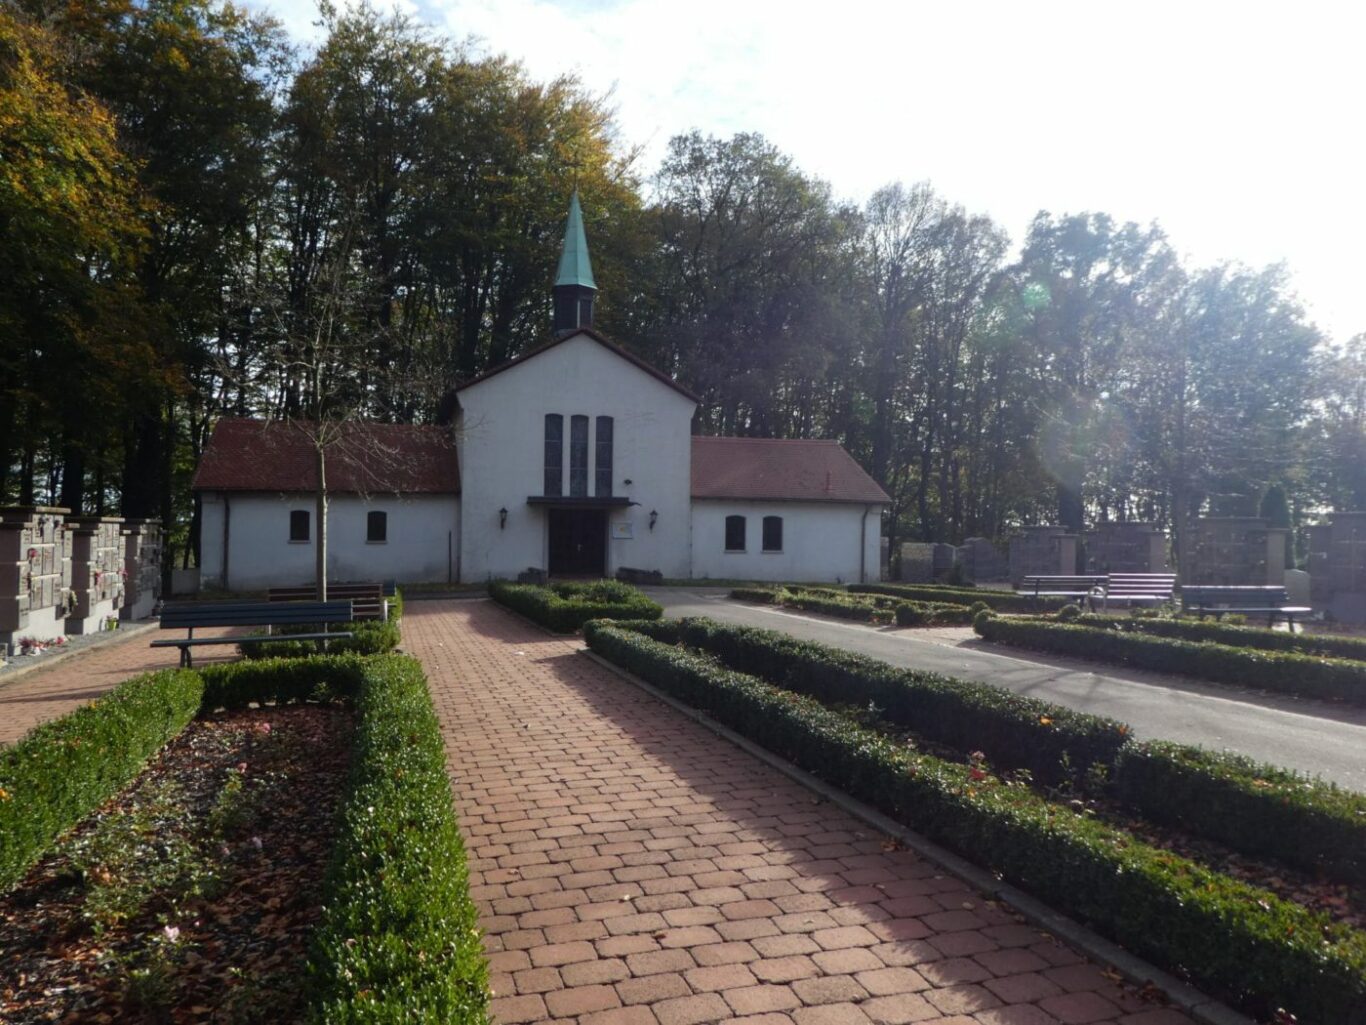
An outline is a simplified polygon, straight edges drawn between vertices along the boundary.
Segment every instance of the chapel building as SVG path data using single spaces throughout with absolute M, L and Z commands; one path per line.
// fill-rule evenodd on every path
M 554 293 L 552 340 L 459 386 L 453 427 L 353 423 L 327 451 L 329 580 L 458 583 L 517 577 L 530 569 L 555 577 L 611 577 L 623 569 L 658 571 L 666 578 L 865 582 L 879 577 L 882 514 L 890 498 L 836 441 L 693 436 L 691 428 L 698 401 L 684 386 L 593 330 L 594 281 L 577 193 L 571 203 Z M 201 585 L 237 591 L 311 583 L 314 573 L 316 456 L 310 434 L 287 422 L 227 418 L 216 424 L 192 485 L 201 506 Z

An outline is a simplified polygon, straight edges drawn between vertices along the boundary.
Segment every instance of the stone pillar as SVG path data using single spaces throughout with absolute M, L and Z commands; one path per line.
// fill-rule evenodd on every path
M 16 651 L 21 639 L 30 638 L 37 641 L 51 641 L 67 633 L 65 619 L 71 577 L 70 540 L 64 521 L 69 510 L 60 507 L 25 506 L 0 508 L 0 643 Z
M 1330 566 L 1330 553 L 1332 534 L 1331 523 L 1310 525 L 1306 528 L 1307 542 L 1307 567 L 1310 576 L 1311 598 L 1314 605 L 1326 605 L 1331 598 L 1332 584 Z
M 72 587 L 74 601 L 66 621 L 67 632 L 74 635 L 99 631 L 111 617 L 116 619 L 125 595 L 125 541 L 122 531 L 123 519 L 118 517 L 79 517 L 67 521 L 74 535 L 72 554 Z

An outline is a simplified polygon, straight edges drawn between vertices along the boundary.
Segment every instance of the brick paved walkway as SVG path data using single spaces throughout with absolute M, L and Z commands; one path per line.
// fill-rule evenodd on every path
M 450 766 L 491 961 L 495 1016 L 500 1023 L 555 1022 L 583 1025 L 677 1025 L 729 1021 L 760 1025 L 851 1025 L 932 1022 L 941 1025 L 1035 1025 L 1100 1022 L 1128 1025 L 1189 1025 L 1186 1016 L 1139 1000 L 1073 951 L 822 801 L 814 795 L 578 654 L 579 642 L 550 638 L 488 602 L 410 602 L 404 623 L 405 647 L 423 659 L 446 734 Z
M 63 715 L 81 705 L 88 703 L 132 676 L 178 665 L 179 651 L 174 648 L 149 648 L 150 641 L 164 635 L 153 630 L 140 632 L 74 654 L 51 665 L 29 670 L 9 680 L 0 680 L 0 744 L 13 743 L 39 723 Z M 200 647 L 194 657 L 196 665 L 237 658 L 236 648 L 231 645 Z M 201 630 L 196 636 L 226 636 L 236 628 L 216 628 Z

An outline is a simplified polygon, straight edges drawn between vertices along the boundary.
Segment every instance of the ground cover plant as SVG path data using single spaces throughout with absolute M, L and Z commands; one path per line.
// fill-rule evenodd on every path
M 698 655 L 608 623 L 594 623 L 585 631 L 591 649 L 734 729 L 1029 890 L 1056 907 L 1088 921 L 1139 954 L 1188 973 L 1197 984 L 1264 1016 L 1286 1007 L 1305 1025 L 1359 1025 L 1366 1020 L 1366 934 L 1165 850 L 1154 848 L 1122 830 L 1041 797 L 1028 787 L 974 763 L 958 764 L 921 754 L 811 698 L 728 669 Z
M 23 845 L 0 844 L 11 879 L 46 870 L 31 865 L 81 813 L 74 805 L 98 806 L 111 799 L 158 749 L 157 730 L 168 740 L 195 716 L 296 715 L 296 710 L 354 708 L 358 722 L 354 756 L 346 780 L 329 788 L 342 813 L 328 817 L 337 831 L 325 874 L 319 857 L 309 865 L 309 877 L 322 882 L 308 914 L 327 909 L 309 939 L 308 957 L 287 955 L 229 979 L 217 1002 L 177 983 L 180 963 L 223 962 L 219 916 L 203 914 L 189 924 L 156 918 L 140 953 L 130 960 L 124 1021 L 151 1009 L 147 1020 L 163 1020 L 166 1003 L 178 996 L 177 1021 L 208 1013 L 215 1020 L 243 1020 L 258 995 L 272 1008 L 269 990 L 243 989 L 269 972 L 286 971 L 304 983 L 298 992 L 304 1017 L 317 1022 L 487 1022 L 486 971 L 444 767 L 444 752 L 419 663 L 402 657 L 335 656 L 250 661 L 138 678 L 80 711 L 39 730 L 0 756 L 0 815 L 8 814 L 1 837 L 22 836 Z M 159 793 L 146 810 L 118 820 L 92 848 L 117 851 L 140 841 L 172 853 L 173 870 L 161 872 L 145 857 L 118 873 L 92 860 L 91 879 L 127 877 L 111 896 L 96 898 L 90 907 L 107 918 L 148 926 L 147 917 L 190 905 L 167 900 L 150 877 L 192 900 L 209 899 L 220 875 L 213 851 L 176 837 L 193 818 L 169 813 L 175 803 Z M 258 824 L 262 805 L 245 778 L 226 776 L 196 836 L 235 836 L 250 826 L 264 851 L 268 843 Z M 270 947 L 269 928 L 284 912 L 267 899 L 245 911 L 258 929 L 250 942 Z M 73 785 L 30 786 L 43 769 L 70 758 Z M 213 934 L 202 956 L 184 946 L 202 929 Z M 33 923 L 33 902 L 14 917 L 26 929 Z M 126 759 L 104 757 L 123 751 L 125 737 L 137 741 Z M 221 998 L 241 991 L 241 1012 Z M 299 1020 L 299 1015 L 271 1013 L 265 1021 Z M 317 825 L 301 813 L 300 827 Z
M 1366 663 L 1345 659 L 1327 658 L 1290 651 L 1275 651 L 1096 628 L 1068 623 L 985 615 L 978 615 L 973 624 L 977 633 L 989 641 L 1053 653 L 1123 664 L 1154 670 L 1308 697 L 1366 705 Z
M 1213 620 L 1165 616 L 1151 616 L 1082 614 L 1072 620 L 1079 625 L 1103 629 L 1196 641 L 1208 641 L 1236 647 L 1255 648 L 1361 661 L 1366 661 L 1366 638 L 1274 630 L 1263 627 L 1234 625 Z
M 570 633 L 578 631 L 585 622 L 594 619 L 656 619 L 663 615 L 663 608 L 633 586 L 617 581 L 605 580 L 582 583 L 558 583 L 550 585 L 522 584 L 496 580 L 489 584 L 489 595 L 497 602 L 555 632 Z

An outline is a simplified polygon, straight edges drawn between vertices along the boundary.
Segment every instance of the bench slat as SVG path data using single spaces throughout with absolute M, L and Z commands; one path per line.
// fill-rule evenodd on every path
M 271 603 L 226 603 L 201 606 L 190 603 L 164 606 L 160 626 L 164 629 L 216 626 L 264 626 L 315 623 L 347 622 L 353 619 L 353 604 L 349 601 Z

